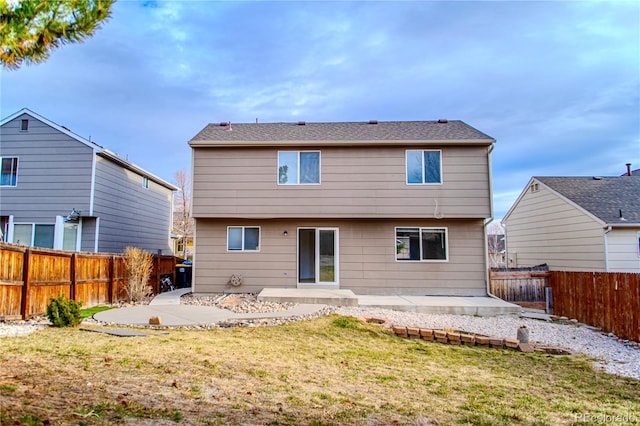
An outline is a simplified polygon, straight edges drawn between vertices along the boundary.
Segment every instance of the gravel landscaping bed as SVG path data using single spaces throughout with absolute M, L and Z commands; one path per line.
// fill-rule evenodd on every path
M 387 319 L 395 325 L 435 329 L 451 329 L 500 338 L 515 339 L 519 327 L 524 325 L 528 328 L 531 342 L 560 347 L 598 359 L 595 366 L 613 374 L 640 379 L 640 345 L 608 335 L 581 324 L 552 322 L 525 318 L 509 315 L 505 316 L 483 317 L 406 312 L 380 309 L 366 309 L 350 307 L 327 307 L 312 315 L 265 319 L 230 321 L 188 328 L 204 328 L 246 326 L 267 326 L 308 319 L 333 313 L 357 317 L 370 316 Z M 291 303 L 259 302 L 254 294 L 217 295 L 199 298 L 189 294 L 181 297 L 181 303 L 190 305 L 213 306 L 238 313 L 271 312 L 285 311 L 296 305 Z M 48 321 L 44 316 L 26 321 L 0 322 L 0 336 L 19 336 L 31 333 L 49 325 Z M 83 323 L 97 323 L 90 318 Z
M 338 314 L 357 317 L 370 316 L 389 319 L 394 325 L 409 326 L 431 329 L 452 329 L 494 337 L 516 339 L 519 326 L 526 325 L 529 330 L 530 341 L 547 345 L 557 346 L 598 359 L 595 366 L 613 374 L 640 379 L 640 346 L 636 343 L 619 339 L 612 335 L 608 335 L 583 325 L 570 323 L 566 324 L 511 316 L 480 317 L 457 315 L 429 314 L 378 309 L 366 309 L 347 307 L 341 307 L 336 310 Z

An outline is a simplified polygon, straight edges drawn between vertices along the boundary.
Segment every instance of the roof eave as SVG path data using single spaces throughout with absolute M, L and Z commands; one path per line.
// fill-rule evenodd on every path
M 636 222 L 621 223 L 619 222 L 614 222 L 612 223 L 605 223 L 604 227 L 607 228 L 609 227 L 614 228 L 640 228 L 640 223 Z
M 164 187 L 173 191 L 177 191 L 179 189 L 172 184 L 149 172 L 142 168 L 120 157 L 116 154 L 106 149 L 105 149 L 98 153 L 99 155 L 127 169 L 128 169 L 148 178 L 154 182 Z
M 48 119 L 32 111 L 27 108 L 23 108 L 15 113 L 1 120 L 0 125 L 1 126 L 11 121 L 24 114 L 28 115 L 35 119 L 40 121 L 60 132 L 88 146 L 98 152 L 104 149 L 103 147 L 95 143 Z
M 489 146 L 495 143 L 495 139 L 470 139 L 456 140 L 449 139 L 445 140 L 289 140 L 267 141 L 262 140 L 258 141 L 227 141 L 205 140 L 193 140 L 189 141 L 189 145 L 194 148 L 205 148 L 209 147 L 213 148 L 262 147 L 285 146 L 316 145 L 321 146 L 370 146 L 375 145 L 398 146 L 422 146 L 426 145 L 449 146 L 461 146 L 465 145 L 484 146 Z

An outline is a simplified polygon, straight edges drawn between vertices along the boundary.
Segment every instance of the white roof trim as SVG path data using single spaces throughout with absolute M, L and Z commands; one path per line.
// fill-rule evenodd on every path
M 513 203 L 511 207 L 500 221 L 503 225 L 504 224 L 515 208 L 519 203 L 524 196 L 527 191 L 530 187 L 533 182 L 534 178 L 532 176 L 528 182 L 517 198 L 515 202 Z
M 49 126 L 70 137 L 90 147 L 95 150 L 100 151 L 104 149 L 104 148 L 97 144 L 88 140 L 57 124 L 34 112 L 24 107 L 23 109 L 7 117 L 0 122 L 0 126 L 5 124 L 10 121 L 11 121 L 24 114 L 30 115 L 32 117 L 38 120 L 43 122 Z
M 107 149 L 103 149 L 97 154 L 113 162 L 139 174 L 147 177 L 151 180 L 173 191 L 177 191 L 179 189 L 174 185 L 149 172 L 133 163 L 132 163 L 127 160 L 122 158 L 113 152 Z
M 504 223 L 527 192 L 531 186 L 534 182 L 538 184 L 545 189 L 551 193 L 567 203 L 572 206 L 604 227 L 607 224 L 599 218 L 590 212 L 566 197 L 553 189 L 534 177 L 532 177 L 527 184 L 517 199 L 502 220 Z
M 177 187 L 140 167 L 120 157 L 113 152 L 89 140 L 84 138 L 32 111 L 27 108 L 23 109 L 1 120 L 0 127 L 24 114 L 26 114 L 42 122 L 60 132 L 86 145 L 94 150 L 94 154 L 98 154 L 109 160 L 118 164 L 137 173 L 147 177 L 153 181 L 173 191 L 178 191 Z

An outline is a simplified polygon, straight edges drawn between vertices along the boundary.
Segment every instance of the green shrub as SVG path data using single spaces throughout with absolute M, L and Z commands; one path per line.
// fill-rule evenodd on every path
M 80 312 L 81 302 L 76 302 L 70 299 L 66 299 L 64 295 L 60 294 L 57 298 L 51 298 L 50 303 L 47 308 L 46 315 L 52 324 L 57 327 L 74 327 L 79 325 L 83 319 Z

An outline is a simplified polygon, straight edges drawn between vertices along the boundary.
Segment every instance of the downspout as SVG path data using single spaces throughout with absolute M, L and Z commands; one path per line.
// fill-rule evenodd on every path
M 13 215 L 9 215 L 7 228 L 5 238 L 5 242 L 9 243 L 13 243 L 14 241 L 14 217 Z
M 488 251 L 488 245 L 487 230 L 488 226 L 493 220 L 494 211 L 493 208 L 493 202 L 492 198 L 493 192 L 492 187 L 491 158 L 491 154 L 493 150 L 495 145 L 492 143 L 489 148 L 487 153 L 488 169 L 488 177 L 490 201 L 490 217 L 484 220 L 483 228 L 484 234 L 484 246 L 485 268 L 485 274 L 486 292 L 488 296 L 492 298 L 501 300 L 496 296 L 491 293 L 490 288 L 490 261 Z
M 604 254 L 605 268 L 605 272 L 609 272 L 608 253 L 608 242 L 607 235 L 610 231 L 611 233 L 612 228 L 613 227 L 609 226 L 605 228 L 604 229 L 603 237 L 604 247 Z

